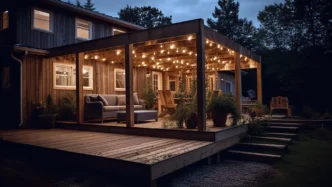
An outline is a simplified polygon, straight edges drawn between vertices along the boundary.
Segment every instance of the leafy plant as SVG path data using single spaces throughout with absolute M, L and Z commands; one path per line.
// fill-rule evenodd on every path
M 59 110 L 57 106 L 53 104 L 52 98 L 50 94 L 47 96 L 46 103 L 46 104 L 42 112 L 42 115 L 53 115 L 57 114 Z
M 227 115 L 230 114 L 233 116 L 233 124 L 237 124 L 237 120 L 238 120 L 240 116 L 233 97 L 225 94 L 218 96 L 212 98 L 211 101 L 208 106 L 207 111 L 212 113 L 212 117 L 214 124 L 214 126 L 224 126 L 227 119 Z
M 62 120 L 72 120 L 76 113 L 76 99 L 73 95 L 69 94 L 67 95 L 62 97 L 60 102 L 59 113 L 59 118 Z
M 148 85 L 144 88 L 143 97 L 144 101 L 145 99 L 145 105 L 146 109 L 152 109 L 155 103 L 156 103 L 157 97 L 156 99 L 156 94 L 153 90 L 151 85 L 150 84 Z
M 256 103 L 256 104 L 250 107 L 249 108 L 249 113 L 251 117 L 260 117 L 267 113 L 268 111 L 268 107 L 265 105 L 258 103 Z

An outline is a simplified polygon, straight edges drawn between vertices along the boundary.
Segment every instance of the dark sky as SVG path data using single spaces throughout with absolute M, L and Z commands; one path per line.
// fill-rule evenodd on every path
M 206 22 L 206 19 L 212 17 L 212 12 L 214 11 L 214 7 L 217 6 L 217 0 L 93 0 L 96 6 L 98 11 L 113 16 L 117 16 L 118 11 L 123 8 L 127 5 L 134 6 L 146 6 L 150 5 L 159 9 L 167 16 L 172 15 L 173 17 L 173 23 L 178 22 L 190 20 L 199 18 L 203 18 Z M 245 17 L 248 19 L 253 21 L 256 26 L 259 26 L 257 19 L 258 12 L 263 9 L 266 5 L 283 2 L 285 0 L 238 0 L 240 3 L 240 17 Z M 79 0 L 83 3 L 86 0 Z M 73 2 L 76 0 L 70 0 Z

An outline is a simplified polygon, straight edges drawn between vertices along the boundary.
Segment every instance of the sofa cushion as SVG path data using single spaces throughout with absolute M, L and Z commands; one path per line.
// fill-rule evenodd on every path
M 104 106 L 108 106 L 109 104 L 107 100 L 102 96 L 98 95 L 98 100 L 102 102 Z
M 143 109 L 143 106 L 141 105 L 134 105 L 134 109 Z
M 126 100 L 125 95 L 120 95 L 118 96 L 117 97 L 117 105 L 120 106 L 126 105 Z
M 139 101 L 137 93 L 134 93 L 133 95 L 134 105 L 139 105 Z
M 116 106 L 118 107 L 118 110 L 126 110 L 126 106 L 124 105 L 120 106 Z M 134 105 L 134 109 L 143 109 L 143 106 L 141 105 Z
M 89 96 L 91 102 L 99 101 L 98 96 Z
M 107 107 L 108 106 L 117 106 L 117 96 L 115 95 L 100 95 L 103 96 L 108 103 Z
M 119 106 L 104 106 L 103 108 L 105 112 L 119 111 L 117 110 L 119 110 Z

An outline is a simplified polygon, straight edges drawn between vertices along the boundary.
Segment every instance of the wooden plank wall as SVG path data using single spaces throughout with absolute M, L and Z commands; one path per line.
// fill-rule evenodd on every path
M 32 102 L 35 101 L 46 100 L 48 93 L 52 96 L 54 104 L 59 104 L 62 97 L 69 94 L 75 96 L 75 90 L 71 90 L 53 89 L 53 63 L 62 63 L 75 64 L 75 59 L 67 60 L 61 57 L 51 58 L 45 58 L 34 55 L 28 55 L 24 57 L 23 64 L 23 110 L 24 121 L 28 128 L 30 121 L 30 116 L 32 109 Z M 89 65 L 93 66 L 93 90 L 84 90 L 83 94 L 126 94 L 122 91 L 114 91 L 114 68 L 123 69 L 125 67 L 121 64 L 113 64 L 105 62 L 102 62 L 90 59 L 91 60 L 85 60 L 84 65 Z M 134 92 L 138 92 L 139 98 L 143 97 L 142 96 L 145 83 L 146 69 L 144 68 L 134 68 Z

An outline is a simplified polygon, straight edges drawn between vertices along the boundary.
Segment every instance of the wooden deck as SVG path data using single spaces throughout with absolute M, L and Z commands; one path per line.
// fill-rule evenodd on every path
M 143 177 L 151 181 L 215 154 L 239 142 L 245 133 L 241 133 L 217 142 L 177 139 L 164 138 L 106 133 L 82 131 L 70 130 L 53 129 L 49 130 L 28 130 L 0 131 L 0 136 L 8 147 L 14 148 L 26 154 L 37 152 L 39 157 L 66 160 L 70 162 L 77 162 L 81 165 L 86 165 L 90 167 L 96 167 L 123 174 L 127 176 Z

